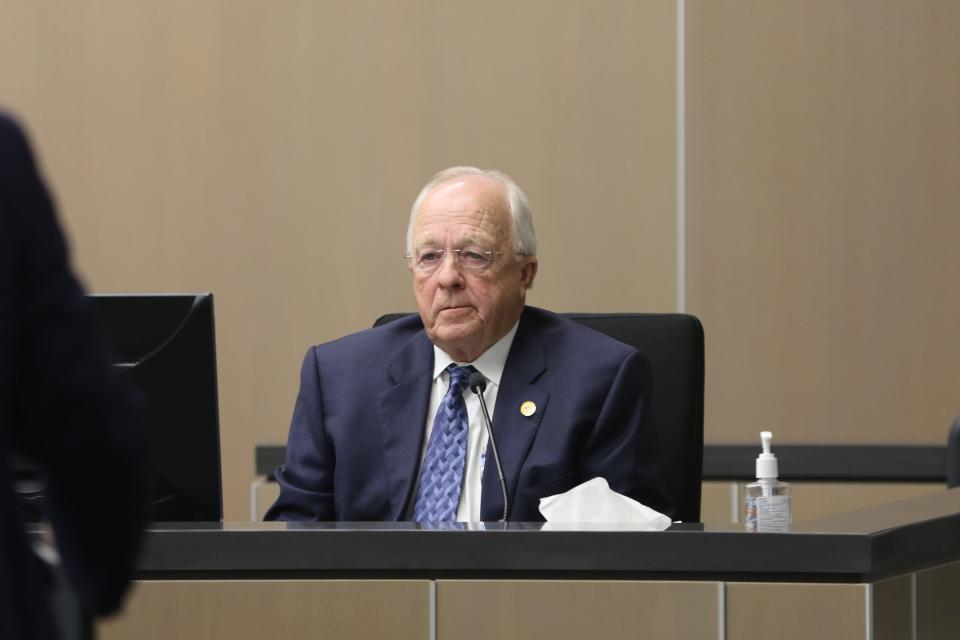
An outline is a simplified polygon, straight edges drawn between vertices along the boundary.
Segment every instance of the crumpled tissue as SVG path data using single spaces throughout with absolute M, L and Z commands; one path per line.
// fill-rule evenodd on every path
M 639 530 L 660 531 L 667 529 L 671 524 L 670 518 L 628 497 L 611 490 L 605 478 L 596 477 L 563 493 L 541 498 L 538 509 L 548 523 L 631 523 L 640 525 Z

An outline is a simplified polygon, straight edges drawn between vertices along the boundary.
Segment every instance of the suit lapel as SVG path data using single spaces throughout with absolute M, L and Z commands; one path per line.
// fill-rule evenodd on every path
M 431 389 L 433 361 L 433 348 L 424 331 L 420 331 L 407 344 L 387 367 L 387 374 L 392 385 L 382 391 L 378 398 L 378 405 L 381 433 L 384 446 L 387 478 L 391 504 L 390 519 L 401 520 L 413 486 L 423 444 L 424 428 Z
M 549 399 L 549 393 L 531 384 L 547 369 L 542 336 L 531 330 L 530 321 L 523 316 L 508 357 L 498 392 L 492 427 L 503 467 L 508 496 L 513 504 L 521 467 L 539 428 Z M 495 521 L 502 517 L 503 501 L 492 453 L 489 448 L 482 480 L 481 519 L 485 521 Z M 527 402 L 532 402 L 536 409 L 532 415 L 526 416 L 521 413 L 521 406 Z

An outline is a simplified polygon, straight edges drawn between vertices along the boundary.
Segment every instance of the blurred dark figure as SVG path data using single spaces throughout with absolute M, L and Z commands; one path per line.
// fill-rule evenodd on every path
M 12 640 L 56 637 L 47 601 L 48 574 L 31 549 L 12 490 L 11 460 L 14 451 L 27 456 L 42 468 L 45 485 L 45 514 L 52 527 L 62 569 L 82 608 L 93 617 L 116 611 L 132 573 L 145 513 L 143 509 L 147 468 L 146 433 L 140 402 L 109 367 L 97 322 L 69 268 L 65 241 L 24 134 L 11 118 L 0 112 L 0 639 Z

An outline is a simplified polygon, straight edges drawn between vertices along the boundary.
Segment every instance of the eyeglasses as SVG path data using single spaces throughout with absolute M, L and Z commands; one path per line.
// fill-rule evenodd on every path
M 448 252 L 452 253 L 456 262 L 461 266 L 469 270 L 478 272 L 489 268 L 497 257 L 506 253 L 501 251 L 494 251 L 490 248 L 479 245 L 468 245 L 459 249 L 448 249 L 432 246 L 421 247 L 411 254 L 405 256 L 417 270 L 427 275 L 434 273 L 443 265 L 445 257 Z

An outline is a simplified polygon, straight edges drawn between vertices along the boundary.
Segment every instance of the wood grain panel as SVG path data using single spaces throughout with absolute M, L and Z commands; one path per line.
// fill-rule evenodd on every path
M 429 637 L 430 622 L 429 581 L 333 581 L 311 580 L 287 581 L 252 580 L 236 581 L 157 581 L 135 582 L 135 588 L 123 614 L 98 626 L 98 637 L 107 640 L 134 638 L 139 640 L 196 639 L 261 640 L 267 638 L 389 638 L 420 640 Z
M 957 614 L 957 595 L 960 591 L 960 562 L 917 573 L 917 636 L 918 640 L 960 637 L 960 618 Z
M 866 639 L 866 600 L 868 593 L 866 585 L 777 583 L 764 584 L 754 583 L 726 583 L 726 640 L 744 640 L 756 638 L 776 638 L 780 640 L 802 640 L 813 638 L 824 640 L 845 640 Z
M 442 580 L 437 582 L 437 640 L 466 640 L 548 638 L 559 640 L 588 638 L 595 639 L 634 637 L 667 637 L 679 640 L 718 637 L 720 584 L 705 582 L 506 581 L 454 581 Z M 478 609 L 478 603 L 482 603 L 482 616 Z
M 913 587 L 912 575 L 906 575 L 875 583 L 873 589 L 872 620 L 873 636 L 870 640 L 899 640 L 914 638 Z

